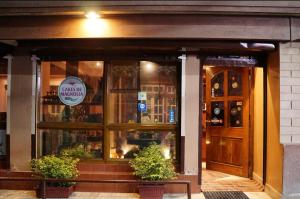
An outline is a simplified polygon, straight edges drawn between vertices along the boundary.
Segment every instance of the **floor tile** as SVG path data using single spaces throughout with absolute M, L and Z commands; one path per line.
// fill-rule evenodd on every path
M 78 192 L 74 192 L 70 198 L 71 199 L 139 199 L 139 195 L 134 193 L 110 193 Z M 0 190 L 0 199 L 36 199 L 34 191 L 30 191 L 10 190 Z M 251 199 L 271 199 L 266 193 L 262 192 L 246 192 L 246 195 Z M 187 199 L 187 198 L 186 194 L 165 194 L 163 199 Z M 203 195 L 203 194 L 198 193 L 200 194 L 192 194 L 192 199 L 205 199 Z

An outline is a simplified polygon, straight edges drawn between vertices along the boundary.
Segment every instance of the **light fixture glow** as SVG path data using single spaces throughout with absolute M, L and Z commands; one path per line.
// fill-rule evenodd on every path
M 153 69 L 153 65 L 151 63 L 147 63 L 146 65 L 146 69 L 149 71 L 152 71 Z
M 100 62 L 97 62 L 96 65 L 97 66 L 99 67 L 100 66 Z
M 154 71 L 156 66 L 155 63 L 148 61 L 141 61 L 142 66 L 145 72 L 146 72 L 150 73 Z
M 95 19 L 100 18 L 100 15 L 94 11 L 90 11 L 86 13 L 85 16 L 89 19 Z

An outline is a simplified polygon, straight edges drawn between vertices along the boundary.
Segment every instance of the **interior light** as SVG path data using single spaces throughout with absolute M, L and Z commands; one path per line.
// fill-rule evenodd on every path
M 144 72 L 151 73 L 156 70 L 157 64 L 153 63 L 155 62 L 145 61 L 141 61 L 141 67 L 142 67 Z
M 149 72 L 153 70 L 153 65 L 151 63 L 147 63 L 146 66 L 147 71 L 149 71 Z
M 100 62 L 97 62 L 96 65 L 97 66 L 99 67 L 100 66 Z
M 89 19 L 95 19 L 100 18 L 100 15 L 94 11 L 90 11 L 86 13 L 85 16 Z

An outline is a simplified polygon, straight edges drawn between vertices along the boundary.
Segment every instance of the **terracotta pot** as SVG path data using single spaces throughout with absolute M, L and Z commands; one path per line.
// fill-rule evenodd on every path
M 162 199 L 164 194 L 164 185 L 162 184 L 158 185 L 156 184 L 154 185 L 149 184 L 145 185 L 140 185 L 138 186 L 140 197 L 142 199 Z
M 46 186 L 46 198 L 67 198 L 72 194 L 74 190 L 74 186 L 66 187 L 58 187 Z M 36 195 L 38 198 L 42 198 L 43 194 L 43 190 L 42 187 L 39 187 L 36 191 Z

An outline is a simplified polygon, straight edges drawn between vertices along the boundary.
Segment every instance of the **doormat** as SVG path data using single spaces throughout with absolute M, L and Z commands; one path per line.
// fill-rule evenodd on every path
M 211 191 L 207 192 L 203 192 L 204 195 L 206 199 L 249 199 L 247 195 L 242 192 L 238 191 Z

